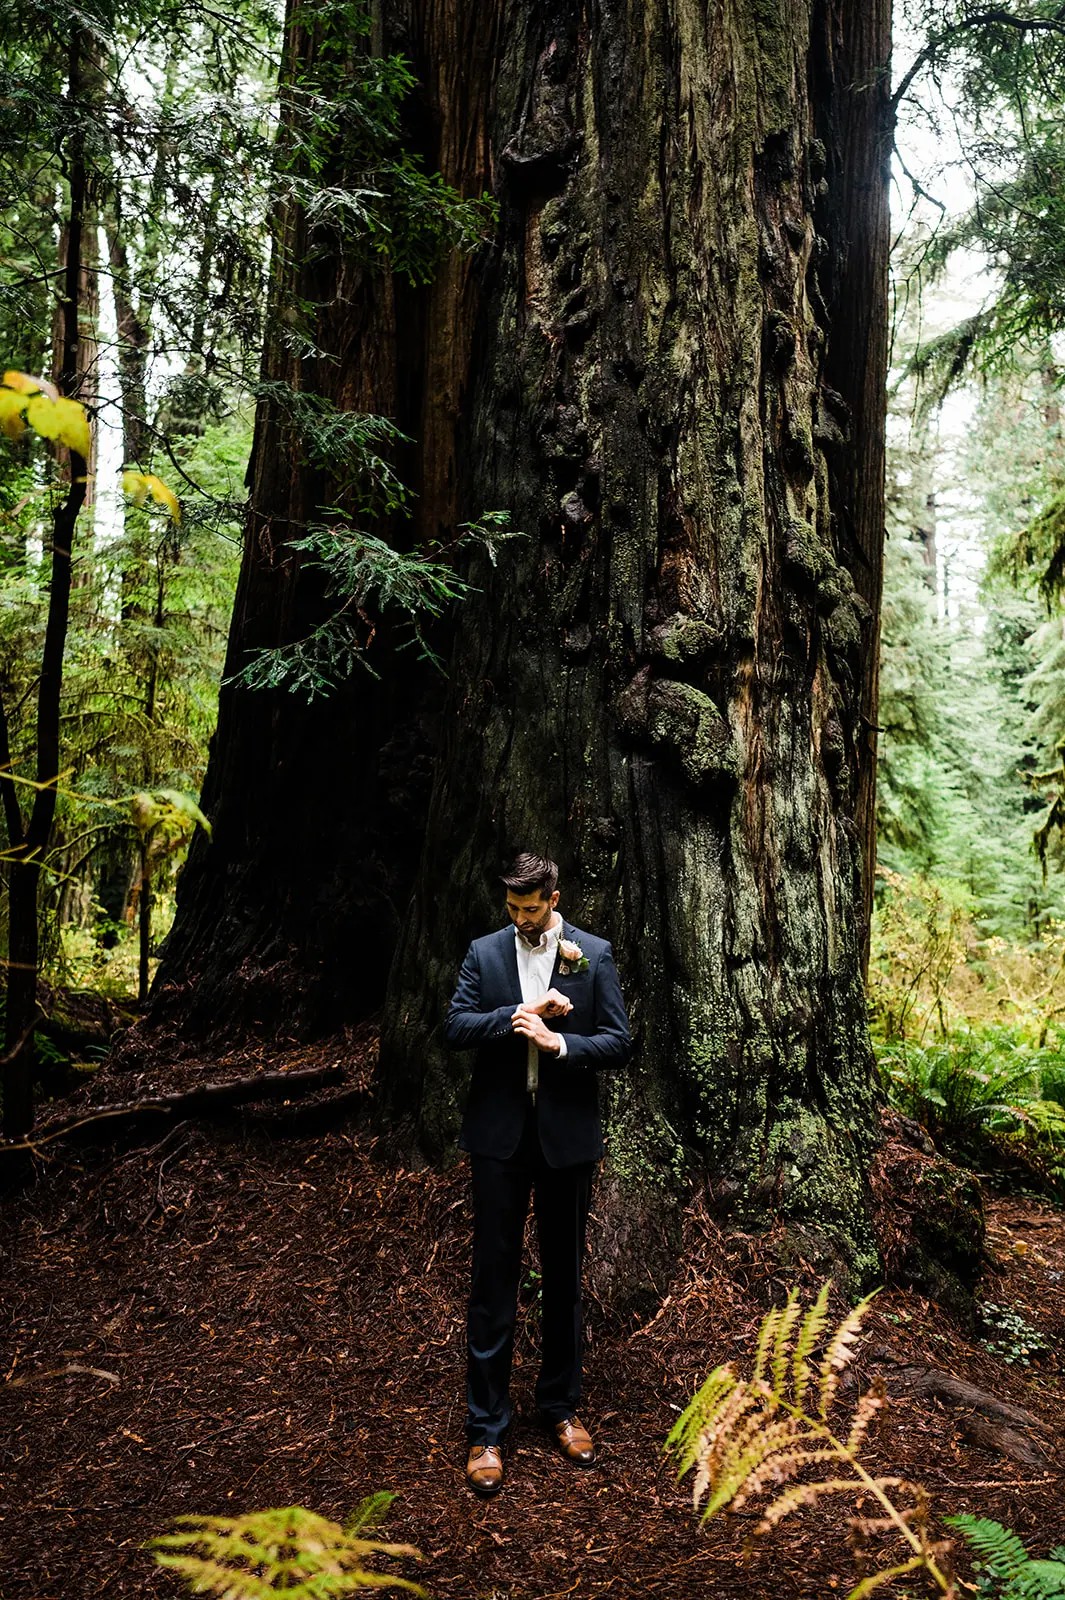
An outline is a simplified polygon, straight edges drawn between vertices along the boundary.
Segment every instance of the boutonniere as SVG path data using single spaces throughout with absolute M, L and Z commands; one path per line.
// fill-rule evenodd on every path
M 572 973 L 580 973 L 589 969 L 589 962 L 579 945 L 572 941 L 560 938 L 559 949 L 561 959 L 559 969 L 560 975 L 568 975 Z

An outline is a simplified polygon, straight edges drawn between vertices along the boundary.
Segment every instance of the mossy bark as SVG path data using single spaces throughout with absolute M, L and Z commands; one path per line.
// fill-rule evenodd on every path
M 539 6 L 496 3 L 477 10 L 493 52 L 471 144 L 483 149 L 503 209 L 496 249 L 482 270 L 459 440 L 459 511 L 504 506 L 527 538 L 471 572 L 482 593 L 460 608 L 449 705 L 418 886 L 393 973 L 379 1080 L 382 1122 L 436 1157 L 454 1146 L 463 1067 L 440 1049 L 440 1017 L 466 939 L 499 923 L 498 860 L 516 844 L 543 850 L 561 863 L 564 914 L 614 941 L 638 1042 L 634 1067 L 608 1086 L 611 1193 L 667 1219 L 691 1172 L 706 1173 L 718 1202 L 747 1230 L 782 1221 L 781 1248 L 867 1276 L 876 1262 L 865 1194 L 875 1103 L 862 987 L 863 879 L 882 527 L 888 9 L 886 1 L 744 0 L 711 8 L 686 0 Z M 445 1 L 400 9 L 405 45 L 426 77 L 444 151 L 455 138 L 448 95 L 431 76 L 461 8 Z

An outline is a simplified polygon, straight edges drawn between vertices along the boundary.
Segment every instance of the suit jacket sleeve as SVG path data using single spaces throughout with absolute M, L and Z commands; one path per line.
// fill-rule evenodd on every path
M 469 1049 L 514 1036 L 511 1021 L 517 1006 L 512 1004 L 489 1010 L 482 1009 L 482 977 L 475 943 L 471 944 L 461 968 L 456 988 L 447 1012 L 444 1028 L 444 1043 L 452 1049 Z
M 595 1031 L 591 1034 L 578 1034 L 560 1029 L 566 1040 L 566 1062 L 571 1065 L 603 1069 L 623 1067 L 631 1055 L 632 1044 L 623 997 L 611 947 L 607 944 L 596 965 L 594 976 Z

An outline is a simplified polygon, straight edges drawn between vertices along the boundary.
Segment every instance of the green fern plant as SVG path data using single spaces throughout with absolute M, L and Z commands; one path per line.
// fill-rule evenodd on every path
M 979 1559 L 976 1564 L 979 1580 L 978 1593 L 999 1600 L 1065 1600 L 1065 1547 L 1057 1547 L 1046 1560 L 1033 1559 L 1017 1535 L 997 1522 L 964 1513 L 944 1518 L 948 1525 L 962 1533 Z
M 248 1513 L 237 1517 L 180 1516 L 176 1520 L 181 1529 L 148 1542 L 157 1563 L 185 1577 L 193 1593 L 213 1595 L 222 1600 L 274 1600 L 281 1594 L 288 1600 L 330 1600 L 372 1588 L 397 1588 L 423 1596 L 425 1591 L 409 1579 L 368 1569 L 364 1562 L 377 1556 L 419 1556 L 419 1552 L 409 1545 L 387 1544 L 361 1536 L 382 1522 L 393 1496 L 380 1492 L 365 1500 L 343 1527 L 299 1506 Z
M 956 1589 L 937 1561 L 943 1550 L 930 1539 L 925 1491 L 901 1478 L 870 1475 L 857 1456 L 869 1427 L 885 1401 L 882 1386 L 875 1386 L 857 1402 L 844 1435 L 828 1419 L 838 1398 L 839 1377 L 851 1359 L 871 1295 L 856 1305 L 828 1336 L 828 1282 L 804 1315 L 796 1289 L 763 1319 L 751 1378 L 741 1379 L 732 1363 L 714 1369 L 670 1432 L 665 1449 L 674 1455 L 678 1478 L 694 1470 L 693 1503 L 703 1520 L 768 1492 L 772 1495 L 756 1531 L 767 1533 L 791 1513 L 828 1495 L 864 1493 L 878 1506 L 878 1515 L 850 1519 L 857 1534 L 864 1536 L 895 1531 L 911 1549 L 907 1559 L 862 1579 L 847 1599 L 858 1600 L 899 1577 L 924 1571 L 944 1595 L 952 1596 Z M 897 1504 L 887 1491 L 901 1492 L 906 1504 Z M 821 1475 L 793 1481 L 812 1467 Z

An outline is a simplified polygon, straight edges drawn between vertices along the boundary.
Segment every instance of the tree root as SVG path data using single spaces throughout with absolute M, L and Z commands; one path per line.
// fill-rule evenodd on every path
M 982 1448 L 994 1451 L 1029 1468 L 1046 1469 L 1050 1463 L 1047 1449 L 1031 1432 L 1042 1428 L 1039 1419 L 1025 1408 L 1004 1400 L 951 1373 L 918 1365 L 899 1365 L 887 1350 L 880 1349 L 868 1352 L 873 1364 L 870 1369 L 863 1364 L 862 1384 L 873 1374 L 882 1375 L 889 1397 L 934 1400 L 952 1410 L 969 1412 L 960 1422 L 966 1439 Z
M 48 1126 L 24 1140 L 0 1143 L 0 1164 L 10 1158 L 18 1163 L 35 1154 L 43 1155 L 46 1145 L 78 1135 L 87 1140 L 109 1137 L 146 1121 L 183 1120 L 195 1115 L 210 1117 L 240 1105 L 267 1100 L 293 1100 L 343 1080 L 345 1070 L 338 1065 L 285 1072 L 265 1073 L 105 1107 Z M 351 1096 L 341 1096 L 346 1105 Z

